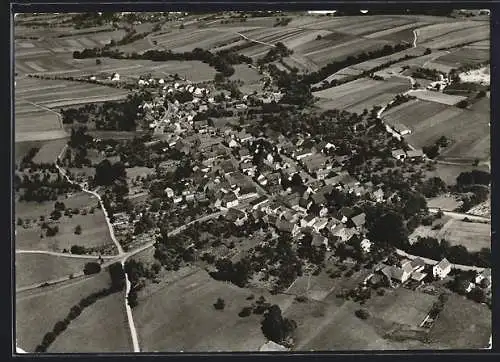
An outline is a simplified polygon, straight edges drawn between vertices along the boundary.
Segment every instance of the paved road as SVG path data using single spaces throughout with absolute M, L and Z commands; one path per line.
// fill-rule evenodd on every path
M 467 218 L 473 221 L 487 222 L 491 222 L 491 219 L 487 217 L 480 216 L 452 211 L 445 210 L 437 208 L 429 208 L 429 211 L 433 213 L 437 213 L 440 209 L 442 211 L 444 215 L 454 218 L 464 220 L 462 219 Z

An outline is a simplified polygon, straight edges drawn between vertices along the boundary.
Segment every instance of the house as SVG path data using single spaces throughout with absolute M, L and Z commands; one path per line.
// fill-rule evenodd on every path
M 384 193 L 382 189 L 380 188 L 378 189 L 372 193 L 373 199 L 378 203 L 379 203 L 384 201 Z
M 393 284 L 391 283 L 395 281 L 398 283 L 402 284 L 406 282 L 410 277 L 412 273 L 411 266 L 407 264 L 406 263 L 404 267 L 390 266 L 385 266 L 381 271 L 383 275 L 385 275 L 391 285 Z
M 484 279 L 487 279 L 489 281 L 489 285 L 491 285 L 491 269 L 487 268 L 488 269 L 485 269 L 480 273 L 476 276 L 475 281 L 476 284 L 480 284 Z
M 442 279 L 445 277 L 450 273 L 452 265 L 451 264 L 446 258 L 445 258 L 440 261 L 440 262 L 433 266 L 433 277 Z
M 279 211 L 282 207 L 280 203 L 274 201 L 264 207 L 264 211 L 268 214 L 275 214 L 275 215 L 279 213 Z
M 253 139 L 253 137 L 251 134 L 244 132 L 246 131 L 241 131 L 236 134 L 236 139 L 240 142 L 242 143 L 247 142 Z
M 411 276 L 411 279 L 418 282 L 422 282 L 425 278 L 428 275 L 425 273 L 423 273 L 419 271 L 415 271 L 417 272 L 413 272 Z
M 406 158 L 406 154 L 403 149 L 399 149 L 391 151 L 392 157 L 396 159 L 397 160 L 404 160 Z
M 220 163 L 220 168 L 226 176 L 229 175 L 237 170 L 233 163 L 232 164 L 231 160 L 224 160 L 224 161 Z
M 239 147 L 239 143 L 233 138 L 231 138 L 228 142 L 228 146 L 231 148 Z
M 238 155 L 240 159 L 240 161 L 245 161 L 243 160 L 251 159 L 252 157 L 248 148 L 244 147 L 238 151 Z
M 313 154 L 311 150 L 303 150 L 295 152 L 294 153 L 293 155 L 296 160 L 300 160 L 308 156 L 311 156 Z
M 283 346 L 272 341 L 268 341 L 261 346 L 259 350 L 261 352 L 284 352 L 289 351 L 289 349 Z
M 278 218 L 275 225 L 278 230 L 282 232 L 286 232 L 292 234 L 292 236 L 296 236 L 299 233 L 300 229 L 297 225 L 290 222 L 284 219 Z
M 339 211 L 338 215 L 342 223 L 346 223 L 355 213 L 355 212 L 352 208 L 348 207 L 342 207 Z
M 173 198 L 174 196 L 174 192 L 172 188 L 168 187 L 164 190 L 164 191 L 168 198 Z
M 315 223 L 314 222 L 313 229 L 317 232 L 318 232 L 325 228 L 328 223 L 328 219 L 320 217 L 320 219 L 319 217 Z
M 417 272 L 422 272 L 424 269 L 426 264 L 425 263 L 423 259 L 419 257 L 415 258 L 416 259 L 411 260 L 411 265 L 414 273 Z
M 270 200 L 265 196 L 261 196 L 256 199 L 252 200 L 250 203 L 252 210 L 256 210 L 260 208 Z
M 225 218 L 229 221 L 233 222 L 235 225 L 239 226 L 243 225 L 246 220 L 247 220 L 247 216 L 246 213 L 240 210 L 232 208 L 231 209 L 230 207 L 225 216 Z
M 360 243 L 361 250 L 366 253 L 368 253 L 370 252 L 372 243 L 371 242 L 369 239 L 364 238 Z
M 317 233 L 314 233 L 312 239 L 311 245 L 316 246 L 314 247 L 319 247 L 323 245 L 326 247 L 328 246 L 328 239 L 325 237 Z
M 238 205 L 239 202 L 237 197 L 234 192 L 228 192 L 222 197 L 221 204 L 222 206 L 227 208 L 231 208 Z
M 407 158 L 407 159 L 414 160 L 420 160 L 424 158 L 424 154 L 422 150 L 420 149 L 416 149 L 414 150 L 410 150 L 406 152 Z
M 364 212 L 353 217 L 351 217 L 347 224 L 347 226 L 352 227 L 359 228 L 363 227 L 366 221 L 366 215 Z
M 356 234 L 357 234 L 356 230 L 352 228 L 340 227 L 336 227 L 338 228 L 333 229 L 332 234 L 337 237 L 343 242 L 347 242 L 349 240 Z
M 301 220 L 301 226 L 304 227 L 311 227 L 316 223 L 317 219 L 317 217 L 311 214 L 310 214 Z
M 239 199 L 247 199 L 249 198 L 258 196 L 258 194 L 255 186 L 251 185 L 246 185 L 242 186 L 239 192 Z

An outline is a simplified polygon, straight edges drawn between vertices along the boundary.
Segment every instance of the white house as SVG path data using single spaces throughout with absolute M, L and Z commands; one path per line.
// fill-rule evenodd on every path
M 361 249 L 366 253 L 368 253 L 370 252 L 372 243 L 371 244 L 370 240 L 365 238 L 365 239 L 362 240 L 360 244 Z
M 433 277 L 442 279 L 444 278 L 450 273 L 451 269 L 451 263 L 445 258 L 440 261 L 440 262 L 433 266 Z

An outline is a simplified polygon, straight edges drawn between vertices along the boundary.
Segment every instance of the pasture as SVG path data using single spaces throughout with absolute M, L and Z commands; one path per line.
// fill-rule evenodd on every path
M 402 93 L 410 88 L 410 83 L 405 79 L 397 78 L 393 78 L 384 81 L 380 81 L 371 79 L 363 78 L 334 87 L 329 88 L 313 93 L 314 96 L 319 98 L 318 107 L 325 109 L 346 109 L 358 112 L 362 112 L 364 108 L 370 109 L 375 105 L 382 105 L 389 102 L 396 94 Z
M 63 333 L 57 337 L 53 344 L 49 347 L 48 352 L 55 353 L 73 353 L 71 352 L 88 353 L 125 352 L 132 352 L 132 343 L 126 313 L 124 302 L 124 292 L 117 292 L 99 300 L 89 307 L 85 309 L 77 319 L 73 321 Z
M 468 97 L 452 95 L 444 93 L 434 91 L 424 90 L 415 90 L 411 92 L 411 95 L 416 97 L 416 98 L 421 100 L 439 103 L 447 105 L 455 105 L 459 102 L 466 99 Z
M 393 289 L 388 288 L 383 296 L 374 296 L 367 302 L 366 307 L 372 315 L 385 321 L 417 327 L 425 318 L 431 309 L 434 302 L 438 301 L 436 296 L 400 287 L 401 288 Z
M 449 241 L 451 245 L 461 245 L 467 248 L 471 252 L 478 251 L 482 248 L 491 248 L 491 225 L 482 223 L 469 222 L 458 220 L 454 220 L 447 223 L 439 231 L 436 236 L 437 240 L 444 239 Z
M 107 272 L 101 272 L 101 273 L 87 278 L 71 280 L 60 284 L 18 293 L 16 293 L 15 310 L 16 315 L 15 336 L 19 347 L 30 352 L 34 352 L 35 348 L 42 340 L 44 335 L 51 330 L 56 322 L 64 319 L 72 306 L 76 305 L 83 298 L 103 288 L 107 288 L 110 283 L 110 278 Z
M 460 206 L 459 203 L 454 195 L 448 194 L 444 194 L 446 195 L 443 195 L 427 199 L 427 204 L 429 208 L 438 208 L 451 211 L 456 209 L 456 208 Z
M 451 294 L 448 299 L 442 311 L 431 329 L 429 333 L 429 338 L 432 344 L 435 348 L 446 349 L 477 349 L 487 347 L 492 331 L 492 317 L 491 312 L 486 305 L 477 303 L 455 294 Z
M 160 284 L 151 286 L 152 289 L 140 293 L 138 306 L 133 310 L 142 350 L 150 352 L 159 351 L 179 352 L 240 351 L 257 351 L 266 340 L 260 329 L 260 322 L 261 316 L 253 315 L 241 319 L 238 315 L 242 308 L 251 304 L 246 298 L 253 293 L 257 296 L 263 293 L 268 301 L 279 304 L 283 310 L 293 297 L 280 295 L 274 296 L 254 290 L 240 288 L 228 283 L 215 281 L 204 271 L 200 269 L 183 269 L 173 273 L 176 277 L 165 278 Z M 213 305 L 219 297 L 225 300 L 225 310 L 216 310 Z
M 84 264 L 92 260 L 86 259 L 80 259 L 42 254 L 24 254 L 16 253 L 15 260 L 15 272 L 16 288 L 28 286 L 36 284 L 40 284 L 46 281 L 55 280 L 60 278 L 67 277 L 71 274 L 75 274 L 83 271 Z
M 479 167 L 473 166 L 472 163 L 456 163 L 448 164 L 444 163 L 440 163 L 436 165 L 436 169 L 432 171 L 426 171 L 426 176 L 430 178 L 431 177 L 440 177 L 446 184 L 451 186 L 456 184 L 456 179 L 459 174 L 463 172 L 469 172 L 476 169 L 480 169 L 484 171 L 489 171 L 487 167 L 483 166 Z

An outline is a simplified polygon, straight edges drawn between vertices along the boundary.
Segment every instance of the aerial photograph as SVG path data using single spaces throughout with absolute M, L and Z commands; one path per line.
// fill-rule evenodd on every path
M 492 349 L 490 117 L 490 10 L 419 10 L 293 11 L 17 13 L 13 17 L 13 69 L 14 145 L 12 262 L 15 285 L 13 353 L 254 352 L 473 350 Z

